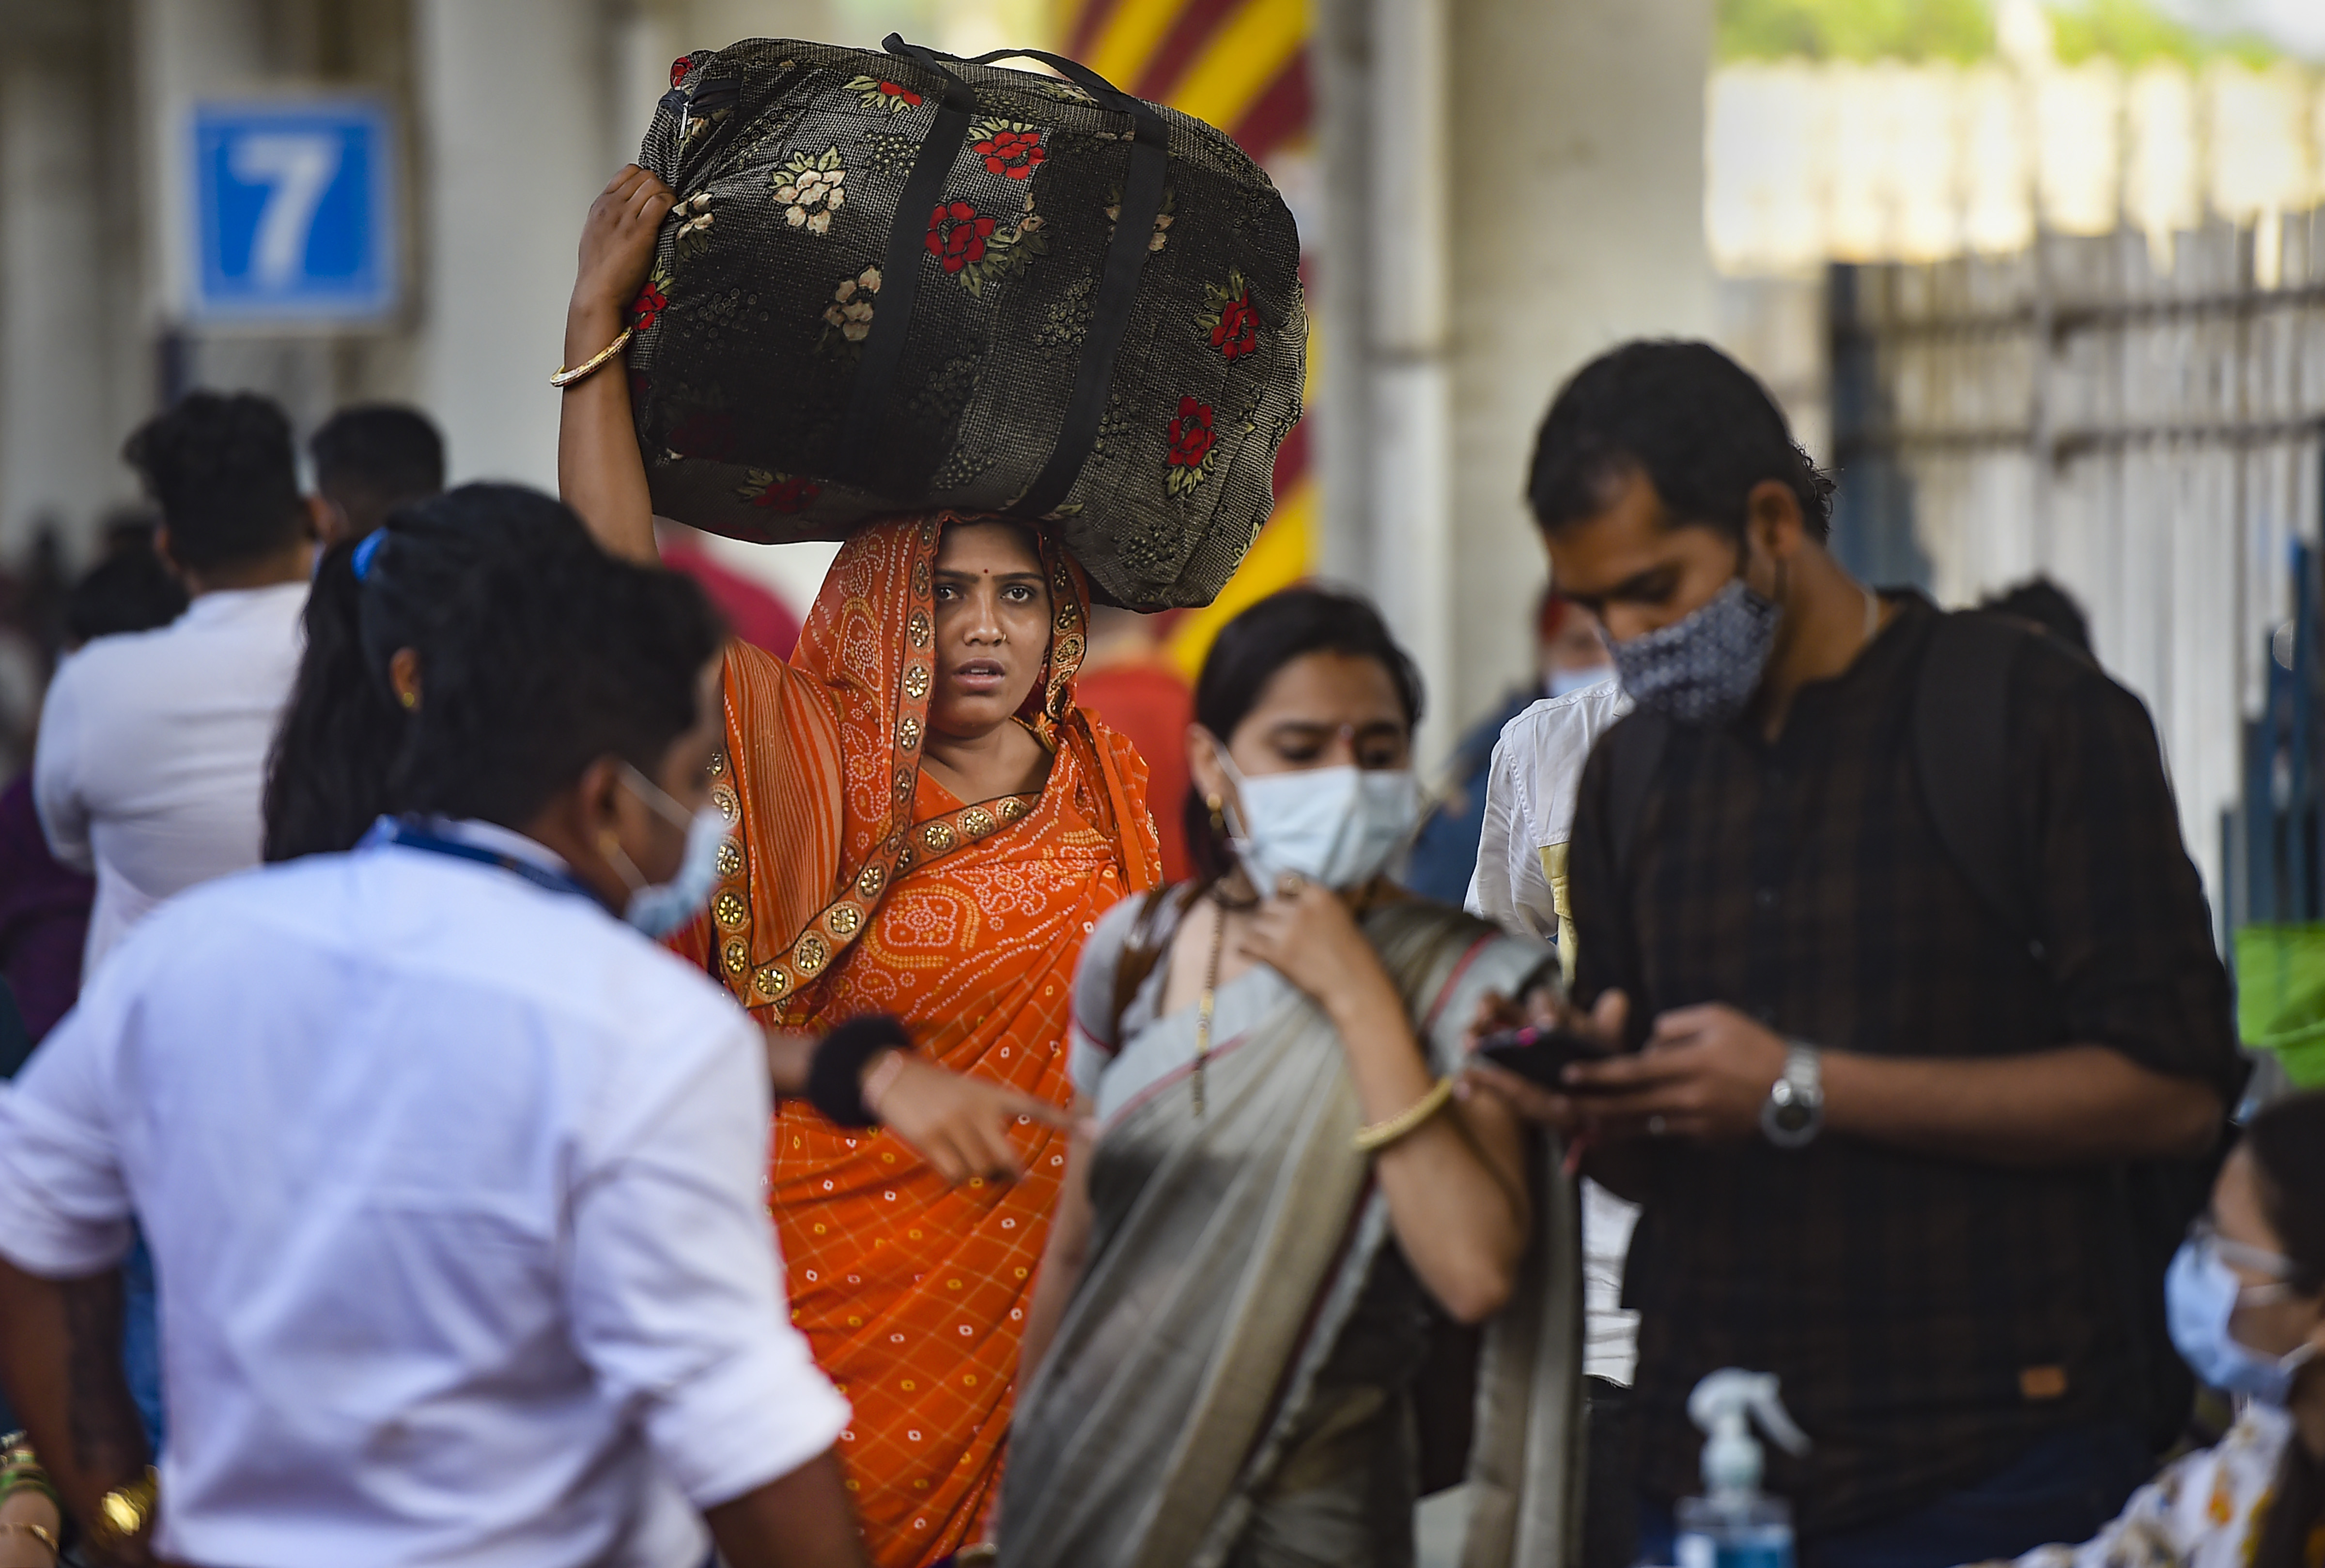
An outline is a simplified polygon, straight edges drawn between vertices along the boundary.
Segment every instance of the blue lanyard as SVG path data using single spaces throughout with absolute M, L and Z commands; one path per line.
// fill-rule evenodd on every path
M 434 833 L 412 819 L 384 819 L 365 837 L 364 845 L 391 844 L 497 867 L 550 892 L 579 896 L 603 908 L 597 895 L 569 873 L 551 870 L 514 856 Z

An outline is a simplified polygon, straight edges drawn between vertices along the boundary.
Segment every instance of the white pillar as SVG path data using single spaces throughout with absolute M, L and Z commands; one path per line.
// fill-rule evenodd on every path
M 1400 639 L 1420 667 L 1435 712 L 1442 717 L 1459 684 L 1455 665 L 1452 385 L 1448 302 L 1450 257 L 1447 127 L 1447 0 L 1372 0 L 1375 92 L 1368 126 L 1367 255 L 1374 268 L 1364 349 L 1371 372 L 1369 586 Z M 1423 730 L 1419 760 L 1425 770 L 1442 758 L 1454 737 L 1453 727 L 1440 720 Z
M 87 533 L 105 506 L 134 496 L 134 485 L 118 459 L 113 384 L 121 364 L 118 339 L 136 335 L 132 266 L 119 282 L 107 244 L 108 195 L 116 172 L 106 168 L 99 107 L 107 101 L 107 66 L 93 19 L 69 8 L 0 53 L 0 556 L 19 560 L 41 525 L 53 523 L 69 535 Z M 70 555 L 86 556 L 68 537 Z
M 1710 0 L 1452 0 L 1453 124 L 1446 177 L 1452 205 L 1453 487 L 1458 711 L 1472 718 L 1533 668 L 1531 601 L 1546 575 L 1545 556 L 1523 496 L 1535 432 L 1555 389 L 1588 358 L 1619 341 L 1639 336 L 1710 337 L 1715 326 L 1715 288 L 1702 227 L 1704 112 L 1712 29 Z
M 558 364 L 580 227 L 589 202 L 610 177 L 606 125 L 612 63 L 600 10 L 567 0 L 418 0 L 415 5 L 421 153 L 419 169 L 421 316 L 419 379 L 422 402 L 444 424 L 452 479 L 511 478 L 554 489 L 558 395 L 546 380 Z

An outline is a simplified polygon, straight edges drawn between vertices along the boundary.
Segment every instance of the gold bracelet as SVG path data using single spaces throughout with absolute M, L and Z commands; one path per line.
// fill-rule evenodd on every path
M 107 1491 L 99 1500 L 95 1519 L 90 1523 L 89 1535 L 102 1546 L 110 1549 L 142 1534 L 151 1521 L 157 1502 L 158 1476 L 150 1465 L 137 1480 Z
M 60 1552 L 56 1536 L 45 1526 L 25 1521 L 0 1521 L 0 1531 L 30 1535 L 43 1545 L 50 1553 L 52 1562 Z
M 607 348 L 577 367 L 568 369 L 561 365 L 550 379 L 551 386 L 561 389 L 587 377 L 602 366 L 623 349 L 634 335 L 635 327 L 625 327 Z
M 1373 1154 L 1393 1145 L 1417 1130 L 1440 1112 L 1451 1100 L 1455 1081 L 1450 1076 L 1440 1079 L 1423 1097 L 1404 1111 L 1393 1118 L 1360 1127 L 1353 1138 L 1353 1147 L 1360 1154 Z

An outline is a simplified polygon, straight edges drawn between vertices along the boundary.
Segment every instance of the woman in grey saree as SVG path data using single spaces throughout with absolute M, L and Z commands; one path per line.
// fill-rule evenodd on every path
M 1003 1568 L 1409 1568 L 1421 1466 L 1413 1394 L 1436 1327 L 1494 1318 L 1478 1378 L 1465 1568 L 1563 1563 L 1579 1508 L 1579 1325 L 1572 1190 L 1496 1100 L 1446 1098 L 1486 999 L 1542 981 L 1547 951 L 1450 908 L 1397 895 L 1376 870 L 1415 817 L 1408 759 L 1418 682 L 1369 605 L 1298 589 L 1263 601 L 1224 628 L 1198 688 L 1192 770 L 1210 809 L 1190 812 L 1190 838 L 1216 874 L 1111 910 L 1087 942 L 1074 988 L 1073 1076 L 1096 1136 L 1077 1144 L 1029 1317 L 997 1535 Z

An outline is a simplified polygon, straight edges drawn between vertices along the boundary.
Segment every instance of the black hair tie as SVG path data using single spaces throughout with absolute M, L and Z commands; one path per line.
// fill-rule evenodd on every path
M 885 1050 L 912 1051 L 912 1043 L 901 1022 L 893 1016 L 874 1014 L 851 1018 L 836 1026 L 818 1043 L 811 1060 L 805 1098 L 829 1120 L 842 1127 L 865 1128 L 880 1126 L 879 1120 L 864 1105 L 860 1088 L 864 1064 Z

